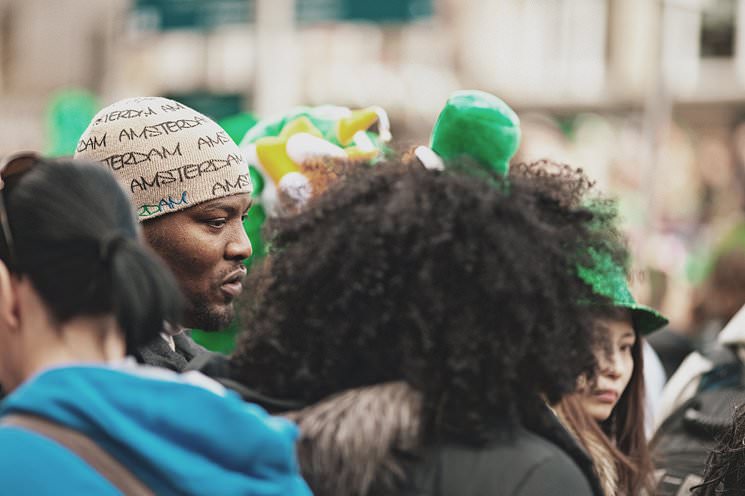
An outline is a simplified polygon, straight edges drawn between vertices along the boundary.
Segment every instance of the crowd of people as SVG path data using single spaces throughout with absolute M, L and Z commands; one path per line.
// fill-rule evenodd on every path
M 475 90 L 453 94 L 434 126 L 431 143 L 398 151 L 383 109 L 301 108 L 278 120 L 259 122 L 238 145 L 210 118 L 178 102 L 158 97 L 126 98 L 99 111 L 81 137 L 74 157 L 52 160 L 30 152 L 6 157 L 0 169 L 0 380 L 5 396 L 0 406 L 0 492 L 30 494 L 415 496 L 521 495 L 626 496 L 661 494 L 745 494 L 745 414 L 728 406 L 745 400 L 740 339 L 745 331 L 745 312 L 726 290 L 729 325 L 714 342 L 672 365 L 665 338 L 656 347 L 672 376 L 662 396 L 667 410 L 648 427 L 648 411 L 661 399 L 644 384 L 665 371 L 645 337 L 666 327 L 668 319 L 634 299 L 627 283 L 630 257 L 614 200 L 599 193 L 583 171 L 548 159 L 532 163 L 510 163 L 520 140 L 519 118 L 501 99 Z M 208 351 L 190 338 L 190 330 L 221 331 L 238 322 L 237 348 L 229 355 Z M 260 234 L 247 228 L 246 219 L 261 204 L 269 219 Z M 267 248 L 251 261 L 252 241 Z

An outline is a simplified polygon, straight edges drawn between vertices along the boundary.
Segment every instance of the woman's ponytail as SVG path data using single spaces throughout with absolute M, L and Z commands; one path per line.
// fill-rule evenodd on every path
M 164 329 L 164 322 L 178 323 L 181 316 L 182 299 L 176 280 L 163 264 L 156 260 L 156 256 L 140 243 L 119 233 L 102 238 L 101 249 L 102 262 L 108 267 L 112 310 L 119 325 L 123 329 L 128 353 L 143 345 Z
M 11 189 L 4 192 L 17 261 L 12 270 L 28 276 L 58 322 L 64 322 L 76 316 L 113 314 L 121 328 L 129 352 L 157 337 L 166 323 L 179 324 L 182 300 L 177 283 L 165 264 L 139 240 L 139 226 L 128 198 L 109 171 L 97 164 L 59 161 L 49 162 L 42 160 Z

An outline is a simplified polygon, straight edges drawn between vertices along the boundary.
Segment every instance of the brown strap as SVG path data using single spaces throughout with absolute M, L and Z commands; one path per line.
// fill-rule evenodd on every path
M 20 427 L 34 432 L 57 442 L 76 454 L 126 496 L 156 496 L 153 492 L 149 489 L 126 468 L 85 435 L 70 428 L 34 415 L 17 413 L 4 416 L 0 419 L 0 425 Z

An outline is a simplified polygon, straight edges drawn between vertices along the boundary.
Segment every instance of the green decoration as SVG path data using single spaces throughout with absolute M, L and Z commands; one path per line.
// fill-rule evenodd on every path
M 255 21 L 255 0 L 137 0 L 130 2 L 135 26 L 163 31 L 178 30 L 195 30 L 210 31 L 225 25 L 246 25 Z
M 614 262 L 608 252 L 600 252 L 593 248 L 589 248 L 589 253 L 594 265 L 590 267 L 578 266 L 578 274 L 583 281 L 590 285 L 596 294 L 609 298 L 616 307 L 627 309 L 631 312 L 634 329 L 642 335 L 647 334 L 666 325 L 669 321 L 656 311 L 646 306 L 638 304 L 634 299 L 628 287 L 626 276 L 622 268 Z
M 432 132 L 430 148 L 440 157 L 446 160 L 461 156 L 469 156 L 493 171 L 503 175 L 508 173 L 510 160 L 517 151 L 521 136 L 519 119 L 515 112 L 503 101 L 494 95 L 476 90 L 462 90 L 452 94 L 438 118 Z
M 725 235 L 717 247 L 718 254 L 720 254 L 737 250 L 741 250 L 745 251 L 745 221 L 741 221 Z
M 414 22 L 420 19 L 432 17 L 435 9 L 434 0 L 378 0 L 372 2 L 357 0 L 303 0 L 296 3 L 296 19 L 300 24 L 309 23 L 345 22 L 402 23 Z
M 701 247 L 694 251 L 687 261 L 686 270 L 686 274 L 690 282 L 695 285 L 701 285 L 711 275 L 718 260 L 723 256 L 735 251 L 740 251 L 745 253 L 745 220 L 741 220 L 715 241 L 713 248 L 705 249 Z
M 320 135 L 324 140 L 335 145 L 345 147 L 349 144 L 340 142 L 338 134 L 339 125 L 343 123 L 351 129 L 367 131 L 368 127 L 377 120 L 379 133 L 368 132 L 368 136 L 374 136 L 376 144 L 380 145 L 390 139 L 388 118 L 384 110 L 379 107 L 371 107 L 363 109 L 351 110 L 345 107 L 330 105 L 323 105 L 314 107 L 300 106 L 285 114 L 261 120 L 248 130 L 240 141 L 236 140 L 242 147 L 254 143 L 261 138 L 281 136 L 282 132 L 287 130 L 287 126 L 301 120 L 306 120 Z M 375 119 L 376 115 L 380 119 Z
M 262 202 L 267 213 L 271 214 L 276 207 L 280 194 L 301 205 L 324 188 L 324 179 L 322 171 L 305 169 L 304 164 L 309 160 L 320 157 L 353 160 L 372 164 L 383 157 L 388 150 L 385 143 L 390 140 L 389 121 L 384 109 L 376 106 L 354 110 L 339 106 L 325 105 L 316 107 L 298 107 L 283 115 L 261 120 L 249 129 L 240 141 L 240 146 L 249 163 L 249 168 L 254 186 L 255 196 Z
M 252 196 L 256 197 L 260 196 L 264 188 L 264 179 L 260 172 L 253 166 L 249 166 L 249 171 L 250 177 L 253 187 L 253 191 Z
M 54 93 L 46 110 L 47 143 L 45 154 L 51 157 L 70 157 L 74 155 L 78 141 L 99 109 L 96 97 L 88 91 L 80 89 L 67 89 Z
M 219 353 L 228 354 L 233 351 L 235 344 L 235 339 L 237 335 L 239 327 L 235 321 L 228 328 L 219 332 L 208 332 L 195 329 L 191 331 L 191 336 L 197 343 L 211 351 Z
M 266 219 L 266 214 L 262 205 L 259 202 L 251 207 L 243 224 L 252 246 L 252 256 L 244 262 L 247 267 L 251 267 L 255 260 L 263 258 L 266 253 L 266 248 L 261 234 L 261 230 Z
M 248 130 L 252 128 L 258 121 L 254 115 L 246 112 L 243 112 L 220 119 L 217 122 L 227 133 L 234 142 L 239 143 Z

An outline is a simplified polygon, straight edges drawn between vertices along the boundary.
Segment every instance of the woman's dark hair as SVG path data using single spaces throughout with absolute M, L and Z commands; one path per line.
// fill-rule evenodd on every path
M 578 375 L 594 371 L 593 329 L 587 303 L 607 304 L 576 276 L 576 263 L 589 264 L 587 248 L 601 245 L 622 259 L 626 251 L 621 244 L 612 244 L 614 210 L 595 211 L 578 203 L 590 185 L 579 172 L 561 166 L 558 174 L 538 175 L 538 167 L 526 167 L 508 179 L 486 173 L 472 175 L 472 164 L 453 162 L 448 171 L 438 172 L 394 161 L 350 176 L 293 217 L 274 219 L 268 226 L 271 255 L 250 276 L 242 303 L 242 322 L 247 323 L 232 360 L 234 378 L 264 393 L 310 404 L 342 390 L 394 380 L 404 380 L 423 394 L 423 431 L 426 440 L 451 438 L 478 444 L 490 439 L 500 422 L 515 420 L 543 394 L 552 403 L 574 389 Z
M 112 175 L 99 165 L 85 162 L 39 160 L 35 166 L 6 187 L 3 193 L 13 240 L 13 260 L 3 259 L 14 273 L 29 277 L 56 321 L 62 323 L 79 315 L 99 315 L 113 313 L 123 331 L 128 352 L 147 343 L 163 330 L 164 321 L 179 322 L 182 302 L 179 289 L 172 275 L 139 241 L 139 228 L 128 199 Z

